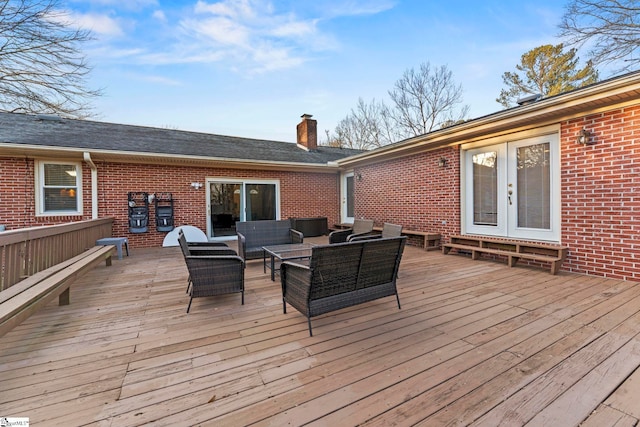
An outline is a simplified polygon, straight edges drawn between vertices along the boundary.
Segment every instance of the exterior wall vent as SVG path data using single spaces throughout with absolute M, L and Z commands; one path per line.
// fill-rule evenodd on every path
M 62 117 L 52 114 L 37 114 L 36 116 L 36 120 L 42 121 L 63 123 L 63 121 Z
M 533 94 L 528 96 L 521 98 L 517 100 L 517 104 L 520 106 L 527 105 L 535 102 L 542 98 L 542 94 Z

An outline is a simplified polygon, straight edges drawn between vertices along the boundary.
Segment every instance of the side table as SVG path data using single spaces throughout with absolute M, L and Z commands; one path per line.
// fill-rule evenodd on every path
M 128 242 L 128 238 L 124 237 L 110 237 L 108 238 L 101 238 L 96 241 L 96 245 L 116 245 L 117 251 L 118 259 L 123 259 L 123 254 L 122 249 L 124 244 L 127 256 L 129 256 Z

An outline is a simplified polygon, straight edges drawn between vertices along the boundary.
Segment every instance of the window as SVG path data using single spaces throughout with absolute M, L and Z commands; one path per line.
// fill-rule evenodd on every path
M 77 215 L 82 214 L 81 179 L 82 168 L 80 163 L 54 162 L 43 161 L 38 163 L 36 170 L 36 189 L 37 201 L 36 205 L 38 214 L 43 215 Z

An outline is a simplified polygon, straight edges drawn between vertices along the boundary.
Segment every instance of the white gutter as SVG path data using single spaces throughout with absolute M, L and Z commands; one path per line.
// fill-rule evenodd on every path
M 92 211 L 92 219 L 98 219 L 98 182 L 97 167 L 91 158 L 90 153 L 88 152 L 83 152 L 83 157 L 85 162 L 90 166 L 91 170 L 91 189 Z

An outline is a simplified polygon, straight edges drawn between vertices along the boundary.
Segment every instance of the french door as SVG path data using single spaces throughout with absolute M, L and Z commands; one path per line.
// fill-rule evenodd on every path
M 465 196 L 463 205 L 464 229 L 465 233 L 551 241 L 559 241 L 560 235 L 559 149 L 557 133 L 463 150 L 464 173 L 463 188 Z
M 275 220 L 279 218 L 279 182 L 270 180 L 243 180 L 221 179 L 207 179 L 207 194 L 209 218 L 207 229 L 207 235 L 211 237 L 232 236 L 236 235 L 235 225 L 236 221 Z
M 355 215 L 354 208 L 355 210 L 354 195 L 354 173 L 350 172 L 342 175 L 341 186 L 341 222 L 346 223 L 353 223 Z

